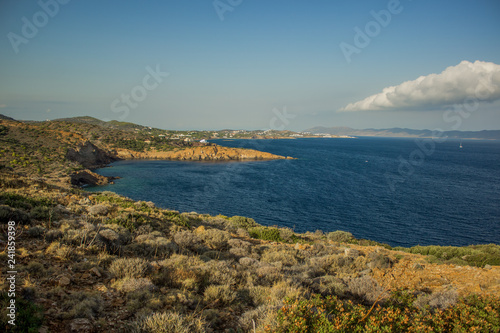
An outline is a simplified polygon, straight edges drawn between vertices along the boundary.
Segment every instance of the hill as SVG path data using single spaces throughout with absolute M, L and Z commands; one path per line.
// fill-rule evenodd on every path
M 23 122 L 7 119 L 0 119 L 0 142 L 2 146 L 0 153 L 0 168 L 9 168 L 19 172 L 34 174 L 45 177 L 50 181 L 65 186 L 72 184 L 104 184 L 111 180 L 92 173 L 89 169 L 99 168 L 119 159 L 163 159 L 186 160 L 243 160 L 282 159 L 286 157 L 248 149 L 220 147 L 212 143 L 200 142 L 192 137 L 196 134 L 185 134 L 116 121 L 106 122 L 90 117 L 78 117 L 53 121 L 33 122 Z
M 430 130 L 416 130 L 404 128 L 374 129 L 355 129 L 347 127 L 328 127 L 318 126 L 306 130 L 303 132 L 308 132 L 316 135 L 323 134 L 342 136 L 368 136 L 391 137 L 435 137 L 436 135 Z M 444 131 L 441 136 L 445 136 L 452 139 L 477 139 L 500 140 L 500 130 L 485 130 L 481 131 Z

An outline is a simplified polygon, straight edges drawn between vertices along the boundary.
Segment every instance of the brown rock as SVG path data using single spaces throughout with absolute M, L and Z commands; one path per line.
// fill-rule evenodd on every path
M 101 277 L 102 276 L 98 268 L 96 267 L 94 267 L 90 269 L 90 272 L 94 274 L 99 277 Z
M 70 175 L 70 181 L 72 185 L 80 186 L 89 185 L 105 185 L 110 183 L 110 180 L 117 178 L 112 177 L 107 177 L 99 175 L 87 169 L 76 172 Z
M 61 287 L 68 286 L 71 282 L 71 281 L 67 276 L 63 276 L 59 278 L 58 282 L 59 286 L 63 286 Z

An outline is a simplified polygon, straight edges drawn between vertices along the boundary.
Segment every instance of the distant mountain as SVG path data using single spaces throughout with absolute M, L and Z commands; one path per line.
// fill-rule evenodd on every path
M 433 131 L 429 130 L 417 130 L 405 128 L 373 129 L 372 128 L 366 129 L 355 129 L 347 127 L 328 127 L 318 126 L 306 130 L 303 132 L 309 132 L 316 135 L 321 134 L 329 135 L 348 136 L 366 136 L 389 137 L 433 137 Z M 481 131 L 445 131 L 443 135 L 449 138 L 464 139 L 481 139 L 500 140 L 500 130 L 485 130 Z
M 149 127 L 127 122 L 121 122 L 116 120 L 106 121 L 101 120 L 93 117 L 87 116 L 78 116 L 80 117 L 62 118 L 56 119 L 52 121 L 68 122 L 72 123 L 87 124 L 116 129 L 125 130 L 145 129 Z

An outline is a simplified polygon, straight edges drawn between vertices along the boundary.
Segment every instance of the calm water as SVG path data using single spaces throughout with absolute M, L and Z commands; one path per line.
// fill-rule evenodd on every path
M 321 230 L 325 231 L 344 230 L 352 232 L 356 237 L 370 239 L 396 246 L 429 245 L 463 245 L 485 243 L 500 243 L 500 141 L 463 141 L 463 148 L 459 148 L 460 142 L 451 140 L 436 144 L 434 149 L 423 152 L 413 139 L 375 138 L 351 139 L 244 140 L 213 141 L 224 146 L 252 148 L 298 158 L 293 160 L 234 162 L 121 161 L 98 171 L 102 175 L 122 177 L 115 184 L 90 190 L 109 190 L 137 200 L 154 201 L 158 206 L 183 211 L 214 214 L 249 216 L 264 225 L 288 226 L 298 232 Z M 413 165 L 406 162 L 412 156 Z

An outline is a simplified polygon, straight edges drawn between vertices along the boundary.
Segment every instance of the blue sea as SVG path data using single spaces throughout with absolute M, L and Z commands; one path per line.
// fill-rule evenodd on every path
M 218 145 L 249 148 L 297 158 L 293 160 L 235 162 L 190 162 L 147 160 L 118 162 L 97 171 L 101 175 L 122 177 L 112 185 L 89 189 L 93 191 L 109 190 L 136 200 L 153 201 L 157 206 L 187 212 L 245 216 L 253 218 L 260 224 L 290 227 L 297 232 L 321 230 L 325 232 L 343 230 L 351 232 L 355 237 L 369 239 L 397 246 L 432 245 L 462 245 L 493 243 L 500 244 L 500 141 L 458 140 L 444 140 L 397 138 L 365 138 L 330 138 L 279 140 L 212 140 Z

